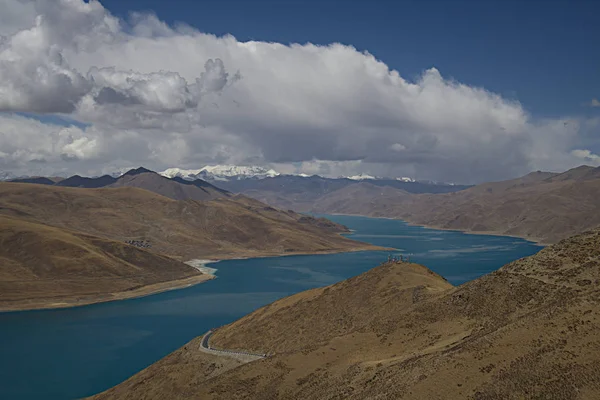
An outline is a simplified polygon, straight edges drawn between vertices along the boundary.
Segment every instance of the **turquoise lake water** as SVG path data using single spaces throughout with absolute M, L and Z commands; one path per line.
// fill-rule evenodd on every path
M 0 399 L 73 399 L 95 394 L 117 384 L 211 328 L 228 323 L 272 301 L 307 289 L 331 284 L 366 271 L 386 260 L 389 252 L 360 252 L 350 253 L 222 261 L 209 266 L 217 269 L 217 279 L 185 289 L 171 291 L 142 298 L 57 310 L 0 313 Z M 401 221 L 348 216 L 327 216 L 333 220 L 346 225 L 355 231 L 349 238 L 399 249 L 396 254 L 412 254 L 412 260 L 427 266 L 457 285 L 492 271 L 513 260 L 536 253 L 542 248 L 524 240 L 505 237 L 474 235 L 409 226 Z

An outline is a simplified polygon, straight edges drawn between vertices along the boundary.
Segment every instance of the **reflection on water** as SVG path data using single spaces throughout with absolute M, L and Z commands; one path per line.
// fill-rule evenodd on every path
M 303 290 L 331 284 L 366 271 L 387 259 L 388 252 L 360 252 L 351 253 L 222 261 L 218 263 L 217 279 L 192 287 L 141 298 L 60 310 L 37 311 L 0 314 L 0 399 L 71 399 L 94 394 L 115 385 L 209 329 L 228 323 L 272 301 Z M 508 262 L 537 252 L 541 247 L 514 238 L 470 235 L 449 231 L 439 231 L 412 226 L 396 220 L 331 215 L 332 220 L 346 225 L 355 231 L 350 237 L 397 249 L 393 254 L 412 254 L 412 260 L 424 264 L 445 277 L 453 284 L 459 284 L 496 269 Z

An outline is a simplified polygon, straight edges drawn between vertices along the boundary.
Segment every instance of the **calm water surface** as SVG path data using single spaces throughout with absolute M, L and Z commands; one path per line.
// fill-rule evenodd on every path
M 0 399 L 72 399 L 94 394 L 115 385 L 213 327 L 228 323 L 274 300 L 307 289 L 331 284 L 371 269 L 386 259 L 389 252 L 361 252 L 327 255 L 295 256 L 257 259 L 222 261 L 209 266 L 217 268 L 217 279 L 192 287 L 141 298 L 59 310 L 0 313 Z M 333 220 L 344 224 L 355 231 L 350 238 L 398 249 L 397 254 L 411 254 L 414 261 L 424 264 L 445 277 L 453 284 L 460 284 L 494 270 L 508 262 L 537 252 L 541 247 L 523 240 L 504 237 L 470 235 L 411 226 L 396 220 L 343 216 L 327 216 Z

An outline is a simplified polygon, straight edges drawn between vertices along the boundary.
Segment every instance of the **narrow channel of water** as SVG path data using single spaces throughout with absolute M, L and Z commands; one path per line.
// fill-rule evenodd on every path
M 192 287 L 141 298 L 59 310 L 0 313 L 0 399 L 73 399 L 95 394 L 115 385 L 213 327 L 228 323 L 262 306 L 282 297 L 308 289 L 331 284 L 371 269 L 386 259 L 389 252 L 360 252 L 326 255 L 297 256 L 225 261 L 209 265 L 217 270 L 217 279 Z M 472 235 L 414 227 L 396 220 L 346 216 L 327 216 L 355 230 L 350 238 L 397 249 L 397 254 L 412 254 L 413 261 L 424 264 L 445 277 L 453 284 L 460 284 L 494 270 L 511 261 L 537 252 L 541 247 L 523 240 L 505 237 Z

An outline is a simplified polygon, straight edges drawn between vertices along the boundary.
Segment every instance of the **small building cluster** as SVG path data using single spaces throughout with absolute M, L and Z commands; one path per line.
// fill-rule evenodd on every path
M 126 243 L 140 248 L 151 248 L 152 246 L 150 242 L 151 241 L 143 240 L 127 240 Z
M 402 262 L 410 262 L 410 255 L 406 256 L 406 257 L 402 255 L 396 256 L 392 255 L 388 255 L 388 262 L 395 262 L 393 263 Z

